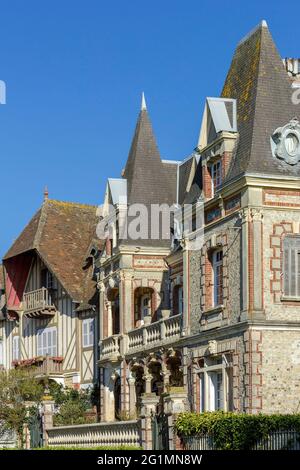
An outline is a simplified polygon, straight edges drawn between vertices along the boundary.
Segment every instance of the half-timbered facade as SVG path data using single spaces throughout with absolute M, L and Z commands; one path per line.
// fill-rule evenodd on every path
M 6 291 L 6 317 L 2 328 L 5 341 L 3 355 L 5 368 L 33 366 L 38 375 L 48 375 L 54 380 L 68 387 L 92 386 L 97 379 L 97 370 L 95 366 L 98 337 L 97 299 L 95 295 L 94 266 L 89 250 L 98 250 L 99 242 L 93 244 L 97 219 L 96 207 L 50 200 L 46 197 L 43 205 L 13 245 L 4 258 L 4 276 Z

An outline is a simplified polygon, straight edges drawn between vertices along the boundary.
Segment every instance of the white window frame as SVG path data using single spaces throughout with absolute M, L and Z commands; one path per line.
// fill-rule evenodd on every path
M 199 389 L 200 397 L 200 412 L 221 410 L 225 411 L 229 411 L 230 402 L 229 397 L 230 393 L 229 386 L 229 373 L 231 366 L 228 362 L 225 354 L 219 357 L 221 358 L 221 362 L 217 364 L 208 358 L 204 360 L 204 366 L 198 370 Z M 220 388 L 217 387 L 220 377 L 222 378 Z M 220 394 L 218 398 L 218 393 Z
M 213 286 L 212 293 L 213 297 L 213 306 L 216 307 L 223 304 L 223 251 L 222 249 L 218 249 L 213 252 L 212 258 Z M 218 296 L 220 283 L 218 278 L 221 278 L 222 293 L 222 302 L 219 302 Z
M 14 337 L 13 335 L 12 346 L 12 357 L 13 361 L 15 360 L 19 360 L 20 358 L 20 337 L 19 335 L 15 335 Z
M 57 327 L 48 327 L 46 328 L 39 328 L 37 331 L 37 356 L 48 356 L 53 357 L 57 356 Z
M 93 318 L 87 318 L 82 320 L 82 342 L 83 348 L 90 348 L 94 346 L 95 325 L 95 319 Z
M 215 161 L 217 162 L 212 163 L 210 167 L 211 173 L 211 183 L 212 193 L 212 197 L 214 196 L 216 191 L 219 189 L 222 184 L 222 161 L 220 160 Z

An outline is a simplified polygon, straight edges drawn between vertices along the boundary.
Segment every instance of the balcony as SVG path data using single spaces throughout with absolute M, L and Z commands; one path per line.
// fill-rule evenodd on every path
M 118 335 L 114 335 L 104 339 L 100 343 L 100 363 L 108 360 L 112 362 L 117 362 L 125 355 L 135 354 L 137 352 L 172 343 L 180 339 L 182 328 L 182 315 L 180 314 L 166 319 L 162 319 L 154 323 L 148 325 L 144 325 L 136 329 L 129 331 L 128 334 Z
M 15 368 L 31 368 L 35 376 L 54 376 L 63 374 L 63 357 L 40 356 L 34 358 L 22 360 L 16 360 L 12 363 Z
M 177 340 L 181 337 L 181 324 L 182 314 L 173 316 L 166 319 L 162 319 L 156 322 L 146 326 L 143 326 L 138 329 L 133 330 L 128 333 L 128 345 L 126 353 L 131 354 L 146 348 L 154 347 L 171 343 Z
M 121 339 L 119 335 L 114 335 L 104 339 L 100 342 L 100 359 L 101 361 L 109 359 L 110 361 L 115 362 L 113 361 L 118 361 L 120 357 L 120 341 Z
M 56 308 L 51 298 L 51 294 L 50 294 L 49 290 L 43 287 L 43 288 L 31 292 L 25 293 L 23 297 L 23 301 L 22 305 L 23 305 L 24 316 L 30 318 L 34 318 L 39 317 L 45 318 L 53 316 L 56 312 Z

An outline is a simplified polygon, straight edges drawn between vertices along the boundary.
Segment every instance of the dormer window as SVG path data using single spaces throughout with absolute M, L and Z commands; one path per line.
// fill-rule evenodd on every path
M 222 183 L 222 164 L 221 160 L 219 160 L 217 161 L 211 165 L 211 172 L 212 192 L 212 198 L 215 194 L 215 193 L 220 187 Z

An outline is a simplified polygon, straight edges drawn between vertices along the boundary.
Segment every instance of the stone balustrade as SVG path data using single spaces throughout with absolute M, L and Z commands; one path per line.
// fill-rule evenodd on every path
M 123 445 L 141 447 L 141 440 L 140 423 L 137 421 L 122 421 L 124 422 L 100 423 L 84 425 L 71 426 L 53 427 L 47 430 L 48 435 L 47 440 L 49 447 L 91 447 L 108 446 L 117 447 Z
M 175 340 L 179 339 L 181 335 L 182 325 L 181 326 L 182 314 L 173 316 L 166 319 L 162 319 L 156 322 L 149 325 L 145 325 L 135 330 L 129 331 L 128 336 L 127 348 L 126 353 L 129 354 L 140 350 L 146 347 L 158 346 L 162 343 L 174 342 Z
M 182 315 L 172 316 L 168 318 L 164 318 L 148 325 L 144 325 L 128 332 L 128 334 L 110 336 L 100 342 L 100 361 L 117 359 L 122 355 L 134 353 L 147 348 L 158 346 L 162 343 L 164 344 L 173 342 L 180 338 L 182 329 Z
M 118 357 L 120 354 L 120 336 L 118 335 L 114 335 L 104 339 L 100 342 L 100 353 L 101 359 L 109 358 L 114 357 Z

